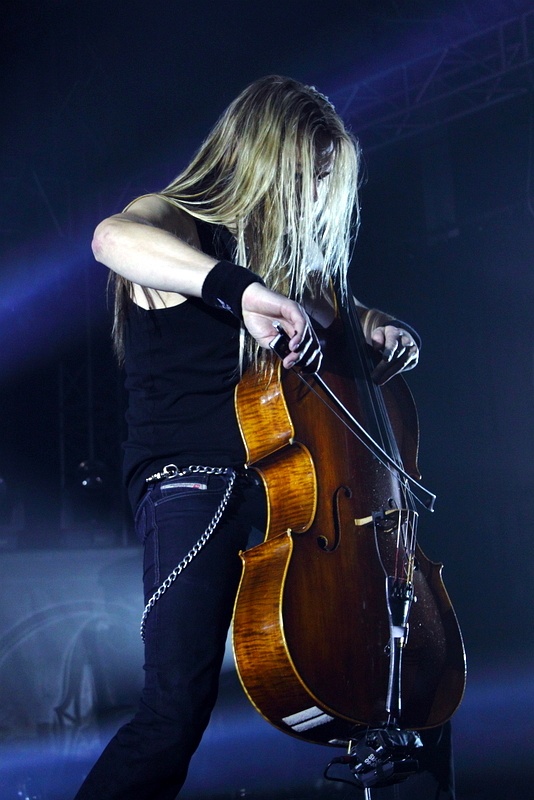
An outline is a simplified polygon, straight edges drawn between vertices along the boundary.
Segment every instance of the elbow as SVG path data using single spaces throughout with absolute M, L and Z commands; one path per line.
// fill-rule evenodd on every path
M 103 263 L 104 260 L 105 244 L 107 237 L 108 239 L 106 219 L 97 226 L 94 232 L 91 244 L 91 246 L 94 257 L 98 262 Z
M 109 254 L 113 245 L 113 229 L 114 227 L 112 219 L 105 219 L 97 226 L 94 232 L 91 246 L 94 257 L 99 263 L 107 264 Z

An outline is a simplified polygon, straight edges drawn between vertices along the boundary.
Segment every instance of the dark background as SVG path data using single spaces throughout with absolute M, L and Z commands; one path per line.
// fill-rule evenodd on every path
M 501 752 L 499 798 L 519 775 L 528 776 L 522 759 L 534 697 L 523 689 L 532 664 L 533 502 L 534 475 L 533 396 L 534 203 L 533 52 L 532 2 L 333 1 L 218 2 L 63 0 L 21 1 L 0 11 L 2 125 L 0 155 L 0 397 L 3 427 L 0 447 L 0 541 L 6 559 L 31 558 L 86 548 L 88 561 L 101 548 L 130 548 L 134 545 L 119 480 L 124 398 L 110 349 L 105 270 L 93 262 L 89 243 L 95 223 L 139 194 L 163 187 L 179 171 L 227 103 L 249 82 L 267 73 L 289 74 L 326 92 L 361 140 L 365 164 L 361 227 L 352 272 L 358 298 L 408 321 L 423 335 L 421 366 L 408 376 L 422 422 L 420 462 L 425 484 L 439 495 L 435 515 L 422 512 L 420 542 L 428 556 L 445 563 L 444 578 L 461 622 L 472 667 L 472 682 L 460 717 L 457 749 L 463 786 L 475 792 L 493 757 L 479 738 L 492 729 L 495 752 Z M 512 50 L 516 36 L 523 44 L 489 85 L 484 78 L 499 67 L 503 43 Z M 406 87 L 415 112 L 395 113 L 400 84 Z M 439 65 L 453 54 L 456 65 L 438 87 Z M 509 771 L 504 751 L 521 767 Z

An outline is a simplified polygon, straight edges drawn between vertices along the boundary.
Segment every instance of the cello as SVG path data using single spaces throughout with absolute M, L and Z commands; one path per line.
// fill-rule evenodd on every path
M 321 376 L 275 366 L 275 375 L 246 371 L 236 390 L 236 411 L 247 454 L 247 466 L 260 476 L 267 498 L 267 524 L 264 542 L 242 553 L 243 570 L 233 616 L 233 646 L 238 675 L 246 695 L 262 716 L 279 730 L 306 741 L 351 749 L 363 731 L 398 731 L 403 743 L 410 732 L 440 726 L 451 717 L 463 698 L 466 675 L 465 651 L 456 616 L 441 577 L 442 565 L 428 560 L 417 543 L 417 502 L 419 429 L 415 404 L 403 377 L 397 375 L 380 388 L 371 380 L 372 350 L 365 342 L 354 304 L 347 310 L 338 305 L 335 321 L 320 335 L 323 353 Z M 273 345 L 282 357 L 285 337 L 282 330 Z

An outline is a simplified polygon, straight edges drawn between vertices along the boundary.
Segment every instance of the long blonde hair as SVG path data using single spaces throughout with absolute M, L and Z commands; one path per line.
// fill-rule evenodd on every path
M 359 147 L 327 98 L 315 89 L 292 79 L 275 75 L 265 77 L 249 85 L 227 108 L 205 140 L 189 165 L 159 194 L 180 209 L 201 220 L 225 226 L 236 236 L 236 261 L 261 276 L 269 288 L 301 301 L 306 291 L 320 291 L 335 277 L 344 288 L 350 256 L 351 235 L 359 223 L 358 190 Z M 325 142 L 333 144 L 333 168 L 317 190 L 317 160 Z M 128 291 L 116 294 L 130 295 L 130 287 L 122 286 Z M 118 278 L 115 286 L 119 290 L 122 279 Z

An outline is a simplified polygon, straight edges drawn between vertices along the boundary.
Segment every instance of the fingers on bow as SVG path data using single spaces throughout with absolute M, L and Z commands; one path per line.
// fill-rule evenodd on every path
M 312 327 L 308 325 L 300 341 L 290 354 L 285 358 L 283 363 L 286 368 L 291 368 L 297 366 L 304 372 L 310 373 L 314 373 L 318 371 L 321 365 L 323 355 L 320 344 Z

